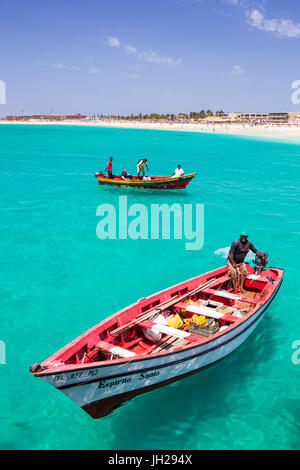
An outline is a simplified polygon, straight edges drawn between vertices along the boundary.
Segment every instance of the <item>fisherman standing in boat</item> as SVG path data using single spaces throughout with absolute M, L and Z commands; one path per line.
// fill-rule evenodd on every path
M 144 164 L 146 167 L 149 174 L 149 170 L 147 164 L 147 159 L 140 159 L 137 164 L 137 177 L 139 178 L 141 171 L 142 173 L 143 178 L 145 175 Z
M 104 169 L 104 173 L 107 172 L 108 176 L 108 178 L 112 179 L 113 178 L 112 171 L 112 163 L 113 157 L 110 157 L 105 170 Z
M 247 272 L 246 263 L 244 262 L 245 258 L 249 251 L 251 251 L 260 257 L 265 258 L 265 254 L 257 250 L 254 246 L 248 239 L 248 232 L 241 232 L 240 238 L 232 243 L 227 261 L 228 271 L 228 275 L 232 282 L 235 293 L 237 293 L 239 290 L 243 293 L 245 293 L 244 288 L 244 284 L 247 276 Z

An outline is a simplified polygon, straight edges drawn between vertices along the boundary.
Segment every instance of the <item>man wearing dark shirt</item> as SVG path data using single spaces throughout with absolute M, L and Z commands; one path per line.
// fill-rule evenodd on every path
M 244 294 L 244 283 L 247 276 L 247 270 L 246 265 L 244 262 L 245 258 L 249 251 L 251 251 L 259 256 L 264 257 L 264 254 L 258 251 L 254 246 L 248 239 L 248 234 L 245 232 L 241 232 L 240 238 L 232 243 L 227 261 L 228 269 L 228 274 L 233 284 L 234 291 L 238 292 L 239 288 Z
M 128 180 L 130 179 L 130 175 L 127 174 L 127 168 L 124 168 L 121 174 L 121 179 L 124 180 Z

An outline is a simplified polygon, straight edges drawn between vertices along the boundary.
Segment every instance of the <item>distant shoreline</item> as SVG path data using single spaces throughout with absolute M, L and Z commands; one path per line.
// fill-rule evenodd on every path
M 191 132 L 210 133 L 241 136 L 250 137 L 257 137 L 274 139 L 287 140 L 300 144 L 300 126 L 294 125 L 258 125 L 254 126 L 250 124 L 219 124 L 185 123 L 160 123 L 135 121 L 111 120 L 104 121 L 100 120 L 60 121 L 46 121 L 42 120 L 22 121 L 13 121 L 1 120 L 0 124 L 7 125 L 41 125 L 78 126 L 101 127 L 137 129 L 141 129 L 175 131 Z

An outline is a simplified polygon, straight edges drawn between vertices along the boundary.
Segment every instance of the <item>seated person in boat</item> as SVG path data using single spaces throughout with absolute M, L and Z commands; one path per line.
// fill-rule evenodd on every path
M 132 179 L 131 175 L 127 174 L 127 168 L 123 168 L 123 170 L 121 174 L 121 179 L 124 180 L 130 180 Z
M 113 157 L 110 157 L 106 167 L 104 171 L 104 173 L 107 172 L 108 176 L 108 178 L 112 179 L 113 178 L 112 171 L 112 163 Z
M 234 291 L 237 293 L 239 290 L 244 293 L 244 283 L 246 279 L 247 275 L 247 269 L 244 260 L 249 251 L 251 251 L 260 257 L 265 258 L 265 255 L 257 250 L 254 246 L 248 239 L 248 234 L 245 232 L 241 232 L 240 238 L 232 243 L 227 261 L 228 271 L 228 277 L 232 280 Z
M 181 169 L 181 165 L 178 165 L 174 172 L 171 176 L 173 178 L 174 176 L 174 178 L 182 176 L 184 176 L 184 172 L 182 168 Z
M 137 164 L 137 175 L 139 178 L 141 172 L 143 177 L 145 176 L 144 164 L 146 167 L 149 174 L 149 170 L 147 164 L 147 159 L 140 159 Z

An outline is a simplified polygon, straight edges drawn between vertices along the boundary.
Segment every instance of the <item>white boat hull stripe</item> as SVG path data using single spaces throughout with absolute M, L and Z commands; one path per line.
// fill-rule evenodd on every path
M 130 370 L 128 365 L 128 371 L 118 375 L 107 375 L 104 377 L 99 376 L 92 381 L 69 384 L 65 386 L 61 383 L 54 383 L 50 380 L 47 380 L 77 402 L 81 406 L 107 397 L 112 396 L 136 389 L 144 387 L 145 383 L 139 386 L 129 378 L 143 374 L 154 373 L 157 377 L 166 375 L 158 373 L 159 370 L 172 368 L 176 370 L 181 369 L 178 373 L 169 375 L 172 377 L 186 373 L 182 369 L 184 369 L 184 364 L 196 363 L 195 370 L 199 369 L 219 360 L 226 356 L 235 349 L 248 337 L 258 324 L 262 318 L 263 314 L 274 298 L 280 285 L 266 304 L 254 314 L 255 318 L 250 317 L 251 323 L 239 333 L 224 341 L 224 334 L 213 342 L 217 345 L 207 350 L 196 352 L 206 344 L 193 348 L 195 353 L 191 356 L 191 348 L 182 352 L 183 358 L 176 361 L 170 361 L 173 355 L 169 356 L 170 362 L 164 364 L 165 357 L 154 358 L 152 367 L 144 368 L 135 368 L 135 370 Z M 108 387 L 114 389 L 114 382 L 117 378 L 117 385 L 121 387 L 116 390 L 111 394 L 98 397 L 98 392 L 96 398 L 93 396 L 90 401 L 85 401 L 80 404 L 80 397 L 82 389 L 90 386 L 97 391 L 97 387 L 104 388 Z M 162 376 L 159 380 L 150 381 L 146 386 L 165 380 Z M 187 372 L 194 369 L 187 365 Z M 45 380 L 55 376 L 48 376 L 43 379 Z M 131 388 L 128 384 L 124 389 L 123 385 L 131 383 Z M 104 387 L 103 382 L 109 384 Z M 109 385 L 112 380 L 113 384 Z M 101 381 L 103 386 L 100 386 Z M 204 358 L 211 358 L 207 360 Z M 223 341 L 218 340 L 223 339 Z

